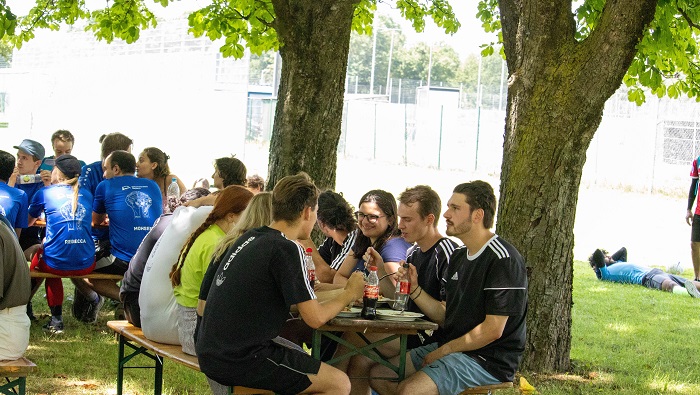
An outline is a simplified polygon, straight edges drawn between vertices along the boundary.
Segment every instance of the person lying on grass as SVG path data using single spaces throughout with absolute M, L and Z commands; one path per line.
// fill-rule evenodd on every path
M 603 281 L 641 285 L 652 289 L 656 289 L 682 295 L 689 295 L 695 298 L 700 298 L 700 282 L 693 281 L 671 274 L 665 272 L 660 269 L 627 263 L 627 250 L 623 247 L 612 255 L 608 255 L 606 250 L 602 249 L 596 249 L 589 259 L 590 264 L 596 274 L 597 278 Z

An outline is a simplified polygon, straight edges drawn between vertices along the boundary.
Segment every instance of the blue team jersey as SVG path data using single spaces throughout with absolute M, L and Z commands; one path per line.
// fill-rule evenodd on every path
M 618 262 L 614 264 L 600 268 L 601 280 L 622 283 L 627 283 L 631 284 L 642 285 L 642 281 L 644 277 L 651 269 L 651 268 L 623 262 Z
M 9 222 L 11 223 L 13 228 L 27 228 L 28 222 L 28 199 L 25 192 L 17 188 L 10 187 L 4 182 L 0 181 L 0 214 L 4 215 Z
M 135 253 L 138 247 L 162 212 L 162 199 L 160 190 L 157 184 L 151 180 L 128 175 L 116 177 L 102 181 L 97 187 L 94 200 L 93 211 L 99 214 L 107 214 L 109 218 L 109 229 L 111 248 L 111 252 L 115 257 L 128 262 Z
M 49 267 L 59 270 L 81 270 L 90 267 L 94 261 L 95 255 L 95 248 L 91 238 L 91 221 L 93 201 L 93 195 L 88 191 L 80 188 L 78 195 L 78 203 L 75 212 L 73 212 L 73 187 L 65 184 L 59 184 L 44 188 L 37 192 L 33 198 L 29 207 L 29 215 L 37 219 L 43 210 L 46 218 L 46 236 L 43 243 L 44 253 L 44 260 Z
M 29 203 L 31 203 L 33 198 L 38 191 L 44 188 L 44 182 L 36 182 L 38 183 L 21 184 L 17 183 L 14 187 L 25 192 Z M 33 227 L 28 227 L 22 231 L 20 235 L 22 240 L 40 240 L 40 228 L 36 226 L 31 226 Z
M 104 173 L 101 160 L 88 165 L 82 166 L 79 181 L 81 188 L 88 190 L 95 196 L 96 189 L 100 182 L 104 180 Z M 108 229 L 96 228 L 92 228 L 92 236 L 93 240 L 105 240 L 109 238 L 109 233 Z

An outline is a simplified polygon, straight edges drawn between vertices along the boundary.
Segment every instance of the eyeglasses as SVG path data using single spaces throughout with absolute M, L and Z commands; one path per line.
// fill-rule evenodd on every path
M 366 214 L 359 211 L 358 211 L 354 213 L 356 218 L 358 222 L 362 222 L 363 219 L 367 219 L 368 222 L 373 224 L 377 222 L 379 218 L 384 217 L 386 216 L 384 215 L 378 215 Z

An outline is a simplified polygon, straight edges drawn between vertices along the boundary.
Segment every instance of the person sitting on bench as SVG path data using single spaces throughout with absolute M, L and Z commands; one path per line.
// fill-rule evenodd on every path
M 689 295 L 695 298 L 700 298 L 700 282 L 692 281 L 679 276 L 667 273 L 657 268 L 652 268 L 627 262 L 627 250 L 623 247 L 612 255 L 608 255 L 606 251 L 602 249 L 596 249 L 589 259 L 590 264 L 596 274 L 597 278 L 604 281 L 641 285 L 649 288 L 675 293 L 673 294 Z
M 30 299 L 30 282 L 29 271 L 24 254 L 13 229 L 5 225 L 5 221 L 0 221 L 0 361 L 17 359 L 23 356 L 29 342 L 30 320 L 26 313 L 26 307 Z M 0 217 L 4 217 L 1 213 Z

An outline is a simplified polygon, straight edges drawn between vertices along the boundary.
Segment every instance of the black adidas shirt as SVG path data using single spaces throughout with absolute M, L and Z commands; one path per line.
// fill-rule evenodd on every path
M 527 279 L 524 259 L 514 247 L 495 234 L 482 249 L 470 255 L 465 246 L 460 247 L 453 253 L 445 276 L 447 296 L 444 329 L 445 342 L 461 337 L 483 322 L 486 315 L 508 316 L 504 331 L 501 338 L 479 349 L 464 353 L 474 358 L 485 370 L 501 381 L 512 381 L 525 347 L 527 299 Z
M 309 286 L 304 261 L 304 249 L 297 243 L 288 239 L 280 231 L 267 227 L 262 227 L 246 232 L 222 255 L 221 261 L 211 263 L 204 281 L 213 278 L 206 299 L 207 303 L 198 334 L 196 348 L 202 372 L 211 377 L 230 377 L 236 373 L 245 374 L 244 366 L 269 355 L 271 340 L 278 336 L 283 325 L 289 317 L 289 306 L 316 298 L 313 289 Z
M 417 243 L 408 250 L 406 261 L 412 264 L 416 267 L 418 278 L 418 282 L 423 291 L 427 293 L 435 299 L 439 301 L 445 301 L 445 296 L 444 279 L 449 260 L 453 252 L 459 246 L 455 242 L 448 238 L 443 237 L 436 243 L 426 251 L 422 251 Z M 409 300 L 409 310 L 422 313 L 411 298 Z
M 357 229 L 350 232 L 347 236 L 342 245 L 337 243 L 330 237 L 327 238 L 322 245 L 318 247 L 318 253 L 329 266 L 332 269 L 337 271 L 340 267 L 345 259 L 352 250 L 357 236 L 358 231 Z

